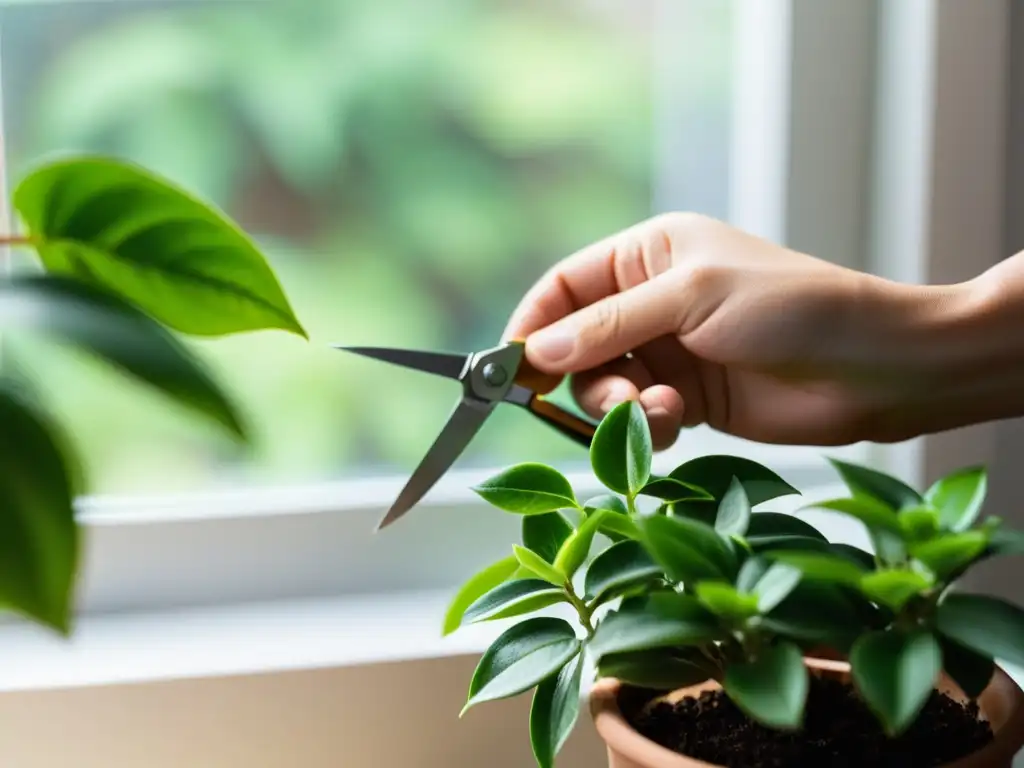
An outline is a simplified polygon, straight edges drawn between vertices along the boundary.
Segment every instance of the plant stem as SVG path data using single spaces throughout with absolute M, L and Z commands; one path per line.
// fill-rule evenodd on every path
M 570 602 L 574 607 L 587 634 L 588 639 L 594 636 L 595 629 L 592 622 L 591 611 L 580 597 L 576 593 L 571 583 L 567 583 L 565 587 L 565 593 Z
M 3 236 L 0 236 L 0 246 L 27 246 L 32 245 L 33 242 L 31 238 L 22 236 L 7 235 Z
M 633 494 L 626 494 L 627 510 L 631 518 L 636 515 L 635 498 Z

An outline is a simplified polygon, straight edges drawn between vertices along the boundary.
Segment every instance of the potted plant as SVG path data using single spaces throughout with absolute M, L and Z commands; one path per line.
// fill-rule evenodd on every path
M 224 215 L 144 168 L 111 157 L 67 157 L 41 165 L 22 180 L 13 193 L 13 205 L 24 226 L 19 233 L 0 234 L 0 245 L 34 252 L 42 269 L 0 277 L 0 331 L 37 333 L 84 351 L 218 424 L 243 444 L 248 436 L 243 417 L 214 379 L 178 339 L 177 333 L 209 337 L 263 329 L 280 329 L 306 337 L 270 266 L 250 240 Z M 73 443 L 34 395 L 27 377 L 17 375 L 6 346 L 0 389 L 0 600 L 6 608 L 67 636 L 71 631 L 81 532 L 75 520 L 73 501 L 85 486 Z
M 549 768 L 577 720 L 586 663 L 594 664 L 599 679 L 589 695 L 598 733 L 607 743 L 611 768 L 681 768 L 699 766 L 979 766 L 1007 768 L 1024 741 L 1024 695 L 993 660 L 1024 664 L 1024 611 L 995 597 L 957 592 L 954 585 L 970 566 L 986 558 L 1024 551 L 1024 538 L 993 518 L 979 519 L 987 488 L 985 470 L 971 467 L 942 478 L 922 494 L 875 469 L 833 461 L 851 495 L 813 505 L 855 517 L 868 528 L 875 554 L 829 540 L 799 517 L 751 508 L 798 491 L 772 471 L 743 457 L 707 456 L 686 462 L 664 477 L 651 475 L 651 439 L 641 406 L 629 401 L 608 412 L 596 431 L 590 454 L 594 473 L 610 494 L 579 501 L 566 478 L 552 467 L 531 463 L 515 465 L 474 488 L 491 505 L 522 516 L 522 540 L 508 557 L 473 576 L 458 592 L 444 621 L 446 634 L 467 623 L 517 617 L 479 659 L 465 708 L 534 690 L 529 730 L 538 766 Z M 611 543 L 590 560 L 590 551 L 599 535 Z M 574 621 L 538 611 L 559 605 Z

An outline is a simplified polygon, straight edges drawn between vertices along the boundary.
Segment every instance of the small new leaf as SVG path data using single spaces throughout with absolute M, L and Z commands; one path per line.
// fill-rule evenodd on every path
M 512 555 L 484 568 L 465 582 L 454 597 L 446 613 L 443 626 L 443 634 L 446 636 L 457 630 L 462 623 L 467 608 L 484 595 L 513 576 L 520 566 L 518 560 Z
M 514 580 L 500 584 L 483 595 L 471 604 L 464 613 L 463 621 L 473 622 L 478 620 L 499 618 L 496 614 L 508 608 L 520 607 L 527 599 L 542 595 L 545 599 L 554 598 L 546 605 L 550 605 L 565 599 L 563 592 L 542 579 L 527 578 Z M 544 605 L 538 605 L 535 609 L 536 599 L 527 604 L 533 611 Z M 502 618 L 517 614 L 505 614 Z
M 934 582 L 922 573 L 908 570 L 881 570 L 861 577 L 860 587 L 864 594 L 874 601 L 885 605 L 895 611 L 900 610 L 911 598 L 932 587 Z
M 723 582 L 705 581 L 696 584 L 694 591 L 699 601 L 714 614 L 728 621 L 742 621 L 758 614 L 758 597 L 754 595 L 741 593 L 731 585 Z
M 567 581 L 567 576 L 531 550 L 517 545 L 513 545 L 514 554 L 519 563 L 534 575 L 545 581 L 558 587 L 564 586 Z
M 989 542 L 989 537 L 985 532 L 978 530 L 946 534 L 934 539 L 910 547 L 910 554 L 930 569 L 938 578 L 947 579 L 961 572 L 982 554 Z
M 589 554 L 594 537 L 604 517 L 615 513 L 598 510 L 584 520 L 579 527 L 571 533 L 560 548 L 554 560 L 555 570 L 563 574 L 570 579 L 585 561 Z
M 729 698 L 752 718 L 771 728 L 792 730 L 801 726 L 809 685 L 808 675 L 800 649 L 795 644 L 785 641 L 763 650 L 756 659 L 750 662 L 734 663 L 726 668 L 723 686 Z
M 970 467 L 958 471 L 940 479 L 928 489 L 925 495 L 926 500 L 939 511 L 941 525 L 944 529 L 954 531 L 963 531 L 970 527 L 977 517 L 984 503 L 987 491 L 987 474 L 983 467 Z
M 550 513 L 566 507 L 574 508 L 578 506 L 574 493 L 568 480 L 557 470 L 539 463 L 528 462 L 515 465 L 501 472 L 472 489 L 489 503 L 505 511 L 526 515 L 537 515 Z
M 904 731 L 917 717 L 936 684 L 942 665 L 942 654 L 936 638 L 930 632 L 918 631 L 907 633 L 890 630 L 868 634 L 857 640 L 851 651 L 850 657 L 853 679 L 866 702 L 879 718 L 887 734 L 894 736 Z
M 481 657 L 471 681 L 468 699 L 460 716 L 476 704 L 518 695 L 555 674 L 580 651 L 580 643 L 571 625 L 562 619 L 549 617 L 538 617 L 522 621 L 501 634 Z
M 591 463 L 596 476 L 605 486 L 614 491 L 631 497 L 636 495 L 647 483 L 650 476 L 652 454 L 653 450 L 650 431 L 646 416 L 639 402 L 631 400 L 620 404 L 607 413 L 596 429 L 590 449 Z
M 538 685 L 533 700 L 530 716 L 530 733 L 532 749 L 539 768 L 553 768 L 557 756 L 574 727 L 578 717 L 581 691 L 582 656 L 578 655 L 563 667 L 556 676 L 550 677 Z
M 728 488 L 719 505 L 714 527 L 720 534 L 743 536 L 747 531 L 751 515 L 751 505 L 743 486 L 737 477 L 733 477 Z

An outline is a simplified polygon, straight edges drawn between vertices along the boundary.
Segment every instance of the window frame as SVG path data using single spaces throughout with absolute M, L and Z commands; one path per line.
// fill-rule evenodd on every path
M 735 0 L 735 70 L 729 221 L 758 235 L 856 267 L 886 272 L 909 281 L 945 279 L 949 256 L 941 247 L 944 236 L 967 228 L 983 246 L 954 265 L 963 278 L 981 272 L 992 253 L 980 225 L 950 214 L 954 182 L 931 176 L 936 155 L 968 165 L 984 147 L 955 144 L 952 128 L 958 94 L 946 92 L 955 81 L 953 54 L 957 23 L 992 24 L 983 10 L 952 10 L 948 0 L 915 0 L 900 4 L 850 3 L 845 0 Z M 405 478 L 167 496 L 86 498 L 77 505 L 87 536 L 78 610 L 82 615 L 452 587 L 482 565 L 505 554 L 519 521 L 488 508 L 466 489 L 489 471 L 452 471 L 403 523 L 377 535 L 372 529 Z M 693 454 L 739 452 L 771 466 L 804 490 L 835 482 L 821 449 L 759 446 L 700 429 L 681 438 L 679 448 L 658 458 L 662 470 Z M 915 481 L 941 464 L 965 464 L 989 449 L 992 434 L 981 426 L 974 442 L 945 436 L 890 446 L 857 445 L 826 452 L 892 469 Z M 894 77 L 908 88 L 921 87 L 904 116 L 878 115 L 874 84 Z M 916 142 L 922 152 L 903 158 L 885 150 Z M 873 186 L 884 172 L 900 179 L 891 189 Z M 574 478 L 582 494 L 597 489 L 585 474 Z M 908 40 L 917 44 L 897 62 L 893 51 Z M 847 97 L 843 110 L 829 109 L 837 92 Z M 671 193 L 661 196 L 659 205 L 674 207 Z M 903 218 L 887 214 L 899 205 Z M 944 99 L 935 106 L 940 82 Z

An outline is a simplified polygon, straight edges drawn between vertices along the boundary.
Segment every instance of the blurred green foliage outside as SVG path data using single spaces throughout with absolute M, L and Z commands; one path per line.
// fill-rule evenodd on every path
M 330 342 L 470 350 L 493 344 L 523 291 L 557 258 L 650 214 L 655 124 L 654 2 L 510 0 L 310 0 L 299 2 L 107 2 L 0 3 L 0 45 L 9 184 L 43 155 L 66 150 L 108 152 L 146 164 L 225 208 L 264 246 L 312 340 L 308 345 L 284 334 L 262 333 L 195 344 L 242 406 L 258 442 L 253 452 L 242 456 L 219 436 L 147 392 L 57 349 L 23 342 L 4 348 L 29 369 L 81 445 L 96 492 L 166 492 L 237 484 L 295 482 L 411 471 L 443 423 L 458 395 L 458 385 L 333 352 Z M 497 410 L 459 466 L 500 464 L 531 459 L 564 464 L 587 459 L 576 446 L 510 407 Z M 711 62 L 700 96 L 716 103 L 728 98 L 726 64 Z M 680 45 L 691 35 L 725 35 L 727 14 L 719 24 L 680 32 Z

